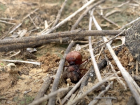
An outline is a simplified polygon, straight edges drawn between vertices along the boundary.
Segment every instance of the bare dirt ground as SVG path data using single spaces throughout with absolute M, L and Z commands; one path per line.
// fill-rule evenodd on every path
M 0 61 L 0 105 L 26 105 L 32 102 L 40 88 L 43 82 L 43 79 L 48 75 L 49 75 L 55 78 L 55 75 L 59 65 L 59 62 L 63 55 L 66 49 L 68 44 L 48 44 L 41 46 L 37 47 L 37 51 L 33 53 L 29 53 L 25 50 L 21 50 L 19 54 L 12 56 L 20 50 L 1 53 L 0 54 L 1 59 L 27 60 L 31 59 L 37 62 L 41 62 L 41 67 L 33 64 L 17 63 L 12 67 L 13 71 L 7 66 L 10 62 L 4 62 Z M 13 35 L 15 35 L 22 30 L 27 30 L 25 36 L 29 36 L 33 34 L 41 32 L 44 28 L 44 21 L 47 20 L 48 24 L 52 25 L 56 17 L 57 13 L 61 6 L 64 0 L 35 0 L 37 1 L 31 0 L 0 0 L 0 20 L 7 21 L 10 23 L 0 22 L 0 38 L 4 38 Z M 101 4 L 102 8 L 106 8 L 104 10 L 104 14 L 108 18 L 117 24 L 112 24 L 105 20 L 100 16 L 96 12 L 97 20 L 103 29 L 119 29 L 124 25 L 135 19 L 140 15 L 139 10 L 140 12 L 140 2 L 137 0 L 132 0 L 129 4 L 125 3 L 129 0 L 108 0 L 103 4 Z M 116 81 L 114 81 L 113 87 L 102 97 L 108 96 L 116 98 L 111 101 L 113 105 L 126 105 L 129 99 L 132 95 L 129 89 L 125 90 L 123 86 Z M 125 46 L 119 51 L 118 56 L 119 59 L 128 72 L 135 75 L 135 61 L 131 54 L 130 55 L 129 49 Z M 62 14 L 60 21 L 64 19 L 75 11 L 83 5 L 81 0 L 76 1 L 74 0 L 68 0 L 65 8 Z M 72 26 L 76 20 L 80 15 L 80 13 L 70 20 L 65 24 L 55 31 L 63 31 L 70 30 Z M 77 28 L 88 29 L 88 23 L 89 19 L 88 15 L 83 18 Z M 101 53 L 102 56 L 99 58 L 98 62 L 104 58 L 105 53 L 114 66 L 116 71 L 119 70 L 115 64 L 111 56 L 107 50 L 105 50 L 104 53 Z M 106 77 L 113 72 L 110 69 L 109 64 L 105 69 L 101 71 L 101 76 Z M 88 46 L 80 50 L 83 57 L 83 61 L 89 57 Z M 10 31 L 14 28 L 12 23 L 17 24 L 23 21 L 22 27 L 20 27 L 11 34 Z M 92 82 L 85 86 L 85 91 L 87 90 L 97 82 L 97 78 L 94 83 Z M 91 93 L 87 102 L 97 95 L 97 93 Z M 69 86 L 62 80 L 59 87 L 64 87 Z M 31 19 L 30 17 L 25 18 L 25 16 L 35 10 L 35 9 L 39 9 L 37 11 L 30 15 Z M 102 103 L 106 102 L 102 99 L 97 105 L 108 105 Z M 100 38 L 96 38 L 92 37 L 95 42 L 99 42 Z M 86 69 L 90 69 L 91 61 L 86 68 Z M 74 86 L 75 84 L 72 83 L 68 85 Z M 96 54 L 100 53 L 97 50 Z M 93 24 L 93 30 L 95 27 Z M 45 93 L 49 93 L 49 90 Z M 20 75 L 18 74 L 20 70 Z M 50 87 L 51 90 L 52 83 Z M 33 19 L 33 22 L 30 20 Z M 120 5 L 125 4 L 122 6 Z

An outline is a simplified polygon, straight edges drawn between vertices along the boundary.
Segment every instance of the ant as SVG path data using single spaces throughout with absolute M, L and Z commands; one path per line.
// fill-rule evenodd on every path
M 67 67 L 66 72 L 65 70 L 62 76 L 64 79 L 65 80 L 69 78 L 70 78 L 72 83 L 76 83 L 80 80 L 81 76 L 82 78 L 81 69 L 79 69 L 81 64 L 86 61 L 88 60 L 86 60 L 82 62 L 82 54 L 81 56 L 80 52 L 74 51 L 69 52 L 66 56 L 66 60 L 69 64 L 68 69 Z

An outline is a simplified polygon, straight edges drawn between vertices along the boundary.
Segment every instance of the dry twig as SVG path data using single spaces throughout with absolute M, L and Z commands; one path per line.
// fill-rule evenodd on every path
M 90 10 L 94 8 L 98 5 L 104 2 L 106 0 L 101 0 L 99 1 L 85 10 L 85 12 L 81 15 L 80 16 L 72 27 L 72 30 L 75 29 L 84 16 L 87 15 L 87 14 Z
M 75 43 L 75 42 L 72 41 L 67 48 L 62 59 L 61 58 L 60 63 L 56 74 L 55 79 L 53 83 L 52 90 L 51 88 L 51 93 L 56 91 L 57 90 L 60 78 L 60 77 L 62 73 L 65 61 L 66 54 L 67 55 L 70 51 L 70 50 Z M 48 105 L 55 105 L 56 97 L 54 97 L 56 96 L 52 97 L 49 101 Z
M 44 79 L 44 83 L 42 85 L 40 90 L 37 94 L 37 95 L 34 100 L 35 101 L 44 96 L 44 95 L 46 91 L 49 87 L 52 80 L 52 78 L 48 76 Z
M 40 9 L 38 8 L 28 14 L 24 17 L 23 18 L 20 24 L 19 22 L 9 33 L 9 34 L 13 33 L 16 29 L 20 27 L 25 19 L 38 10 Z
M 70 105 L 73 105 L 83 98 L 89 93 L 92 91 L 93 91 L 98 88 L 100 87 L 98 86 L 100 86 L 106 82 L 109 81 L 116 79 L 117 78 L 110 78 L 114 75 L 112 75 L 108 77 L 99 82 L 92 87 L 90 88 L 92 89 L 90 89 L 86 92 L 74 100 Z
M 114 74 L 117 78 L 117 81 L 124 87 L 125 91 L 127 88 L 125 84 L 123 82 L 119 77 L 114 68 L 110 61 L 108 61 L 110 66 L 111 66 L 111 68 L 114 73 Z
M 101 81 L 102 81 L 102 78 L 100 73 L 99 70 L 97 63 L 94 56 L 91 42 L 91 36 L 89 36 L 89 53 L 90 53 L 93 66 L 98 80 Z M 90 18 L 89 23 L 89 30 L 91 30 L 92 25 L 92 21 L 93 11 L 93 9 L 90 14 L 90 16 L 89 20 Z
M 72 37 L 76 38 L 78 37 L 93 36 L 100 36 L 111 35 L 109 36 L 118 34 L 122 31 L 112 30 L 101 30 L 103 31 L 94 30 L 88 31 L 90 30 L 74 30 L 72 31 L 60 32 L 48 34 L 39 36 L 32 36 L 20 38 L 12 39 L 12 40 L 10 39 L 0 40 L 0 45 L 3 45 L 17 43 L 26 43 L 37 42 L 43 40 L 47 40 L 59 38 L 68 37 Z M 125 35 L 125 33 L 122 33 L 122 35 Z
M 113 40 L 119 36 L 126 31 L 124 30 L 112 38 L 105 42 L 101 44 L 94 48 L 94 50 L 95 50 L 100 47 L 108 43 Z
M 49 95 L 43 97 L 35 101 L 34 101 L 28 105 L 37 105 L 43 102 L 44 101 L 49 100 L 47 99 L 51 98 L 57 94 L 61 92 L 67 91 L 69 89 L 67 88 L 62 88 L 58 90 L 49 94 Z
M 12 62 L 17 63 L 27 63 L 37 65 L 39 65 L 40 67 L 41 63 L 39 62 L 34 62 L 28 61 L 16 60 L 11 60 L 1 59 L 0 61 Z
M 15 25 L 15 23 L 8 22 L 6 21 L 0 20 L 1 23 L 10 24 L 11 25 Z
M 125 26 L 121 26 L 123 27 L 118 30 L 121 30 L 128 26 L 132 24 L 140 19 L 140 17 L 138 17 L 138 18 L 134 20 L 129 23 L 124 25 Z
M 110 23 L 114 25 L 119 28 L 120 28 L 120 26 L 114 22 L 109 19 L 98 12 L 96 11 L 101 17 Z
M 97 97 L 92 100 L 94 101 L 92 101 L 87 105 L 94 105 L 99 101 L 97 99 L 102 96 L 108 91 L 111 86 L 112 84 L 113 86 L 113 80 L 112 82 L 108 84 L 108 86 L 104 89 L 106 90 L 101 91 L 101 92 Z
M 62 104 L 66 104 L 65 103 L 69 98 L 75 91 L 80 85 L 84 79 L 85 78 L 86 78 L 91 71 L 89 70 L 80 80 L 69 92 L 63 99 L 62 102 Z M 71 103 L 71 105 L 72 105 L 72 104 Z
M 54 27 L 47 31 L 45 34 L 47 34 L 53 31 L 65 23 L 73 17 L 84 9 L 92 3 L 95 1 L 93 0 L 91 0 L 88 2 L 79 9 L 76 11 L 71 15 L 59 23 Z
M 65 0 L 61 8 L 58 13 L 55 21 L 52 27 L 53 27 L 58 23 L 61 16 L 61 14 L 67 2 L 67 0 Z

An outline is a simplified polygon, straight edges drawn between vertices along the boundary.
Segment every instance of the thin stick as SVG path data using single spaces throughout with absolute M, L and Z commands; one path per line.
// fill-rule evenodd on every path
M 27 63 L 37 65 L 39 65 L 40 67 L 41 63 L 39 62 L 34 62 L 28 61 L 16 60 L 11 60 L 1 59 L 0 61 L 12 62 L 17 63 Z
M 77 14 L 80 12 L 92 3 L 95 1 L 93 0 L 91 0 L 88 2 L 79 9 L 76 11 L 71 15 L 59 23 L 54 27 L 50 29 L 50 30 L 45 33 L 46 34 L 47 34 L 53 31 L 65 23 L 72 18 Z M 103 1 L 104 1 L 105 0 L 103 0 Z
M 106 46 L 108 49 L 116 64 L 119 69 L 127 84 L 131 91 L 137 102 L 137 104 L 140 104 L 140 94 L 138 92 L 140 89 L 139 89 L 137 84 L 136 83 L 130 75 L 125 69 L 120 62 L 114 51 L 109 43 L 107 43 Z M 94 16 L 93 15 L 93 20 L 95 25 L 98 30 L 102 30 L 98 23 L 97 22 Z M 107 38 L 105 37 L 103 37 L 104 42 L 108 41 L 107 40 Z
M 49 100 L 47 99 L 51 98 L 57 94 L 61 92 L 67 91 L 69 89 L 67 88 L 62 88 L 58 90 L 49 94 L 49 95 L 43 97 L 35 101 L 34 101 L 28 105 L 37 105 L 43 102 L 44 101 Z
M 67 2 L 67 0 L 65 0 L 61 8 L 58 13 L 55 21 L 52 27 L 54 27 L 58 22 L 61 16 L 61 14 Z
M 121 26 L 123 27 L 118 30 L 121 30 L 128 26 L 132 24 L 140 19 L 140 17 L 136 18 L 138 19 L 133 20 L 129 23 L 124 25 L 125 26 Z
M 12 39 L 8 39 L 0 40 L 0 45 L 10 44 L 17 43 L 26 43 L 37 42 L 43 40 L 47 40 L 59 38 L 68 37 L 72 37 L 76 38 L 79 37 L 94 36 L 100 36 L 111 35 L 115 35 L 120 33 L 122 31 L 112 30 L 101 30 L 103 31 L 94 30 L 88 31 L 90 30 L 74 30 L 72 31 L 60 32 L 48 34 L 47 35 L 31 36 L 27 37 L 17 38 L 10 40 Z M 125 33 L 122 33 L 122 35 L 125 35 Z
M 116 79 L 117 78 L 110 78 L 114 75 L 112 75 L 108 77 L 99 82 L 92 87 L 90 87 L 92 88 L 88 90 L 83 94 L 74 100 L 74 101 L 70 104 L 73 105 L 86 96 L 86 95 L 92 91 L 92 92 L 100 86 L 106 82 L 109 81 Z
M 114 14 L 115 13 L 121 12 L 121 10 L 119 9 L 115 9 L 111 11 L 107 13 L 106 13 L 105 17 L 108 17 Z
M 22 25 L 22 23 L 18 23 L 20 24 L 15 25 L 13 29 L 8 33 L 10 34 L 14 32 L 14 31 Z
M 96 77 L 95 72 L 93 66 L 91 66 L 88 73 L 84 79 L 83 80 L 80 87 L 82 89 L 85 85 L 86 87 L 86 81 L 88 81 L 88 79 L 91 72 L 92 76 L 92 77 Z M 106 59 L 103 59 L 99 64 L 98 62 L 98 67 L 100 71 L 107 66 L 107 62 Z
M 55 79 L 53 83 L 53 85 L 51 91 L 51 92 L 55 92 L 57 90 L 60 78 L 60 77 L 62 73 L 65 61 L 65 58 L 66 56 L 70 51 L 72 47 L 72 46 L 76 43 L 72 41 L 67 48 L 62 59 L 61 58 L 60 63 L 56 74 Z M 50 99 L 49 100 L 49 101 L 48 105 L 55 105 L 56 97 L 55 96 Z
M 92 64 L 94 67 L 95 72 L 98 80 L 101 81 L 102 81 L 102 78 L 100 73 L 99 70 L 97 63 L 94 56 L 91 42 L 91 36 L 89 36 L 89 52 L 91 56 Z M 93 9 L 90 14 L 89 28 L 90 31 L 91 29 L 92 23 L 91 25 L 92 21 L 93 11 Z
M 52 80 L 53 79 L 49 76 L 47 76 L 44 81 L 44 82 L 41 87 L 39 92 L 38 92 L 36 97 L 35 97 L 34 101 L 39 99 L 39 98 L 43 97 L 45 93 L 49 87 Z
M 11 21 L 12 20 L 17 20 L 12 18 L 12 17 L 10 18 L 0 18 L 2 20 L 7 20 Z
M 113 80 L 112 82 L 108 84 L 108 86 L 104 89 L 106 90 L 101 91 L 101 92 L 97 97 L 92 100 L 94 101 L 92 101 L 87 105 L 94 105 L 99 101 L 96 99 L 102 96 L 109 90 L 110 86 L 114 85 L 113 84 Z
M 72 91 L 68 91 L 70 92 L 63 98 L 62 103 L 62 104 L 66 104 L 65 103 L 69 98 L 75 91 L 80 85 L 82 82 L 88 75 L 91 71 L 90 69 L 80 80 L 71 90 Z M 72 104 L 71 103 L 71 105 L 72 105 Z
M 96 11 L 102 18 L 114 25 L 119 28 L 120 28 L 120 26 L 114 22 L 109 19 L 98 12 Z
M 28 14 L 24 17 L 23 16 L 22 22 L 16 25 L 9 33 L 9 34 L 13 33 L 16 29 L 20 27 L 25 19 L 38 10 L 40 9 L 38 8 Z
M 1 23 L 10 24 L 11 25 L 15 25 L 15 23 L 8 22 L 6 21 L 0 20 Z
M 110 65 L 112 70 L 117 78 L 117 81 L 124 87 L 125 91 L 127 88 L 125 84 L 123 82 L 119 77 L 114 68 L 110 61 L 108 59 L 109 65 Z
M 38 29 L 40 28 L 35 24 L 35 23 L 29 14 L 29 17 L 31 21 L 37 30 Z
M 78 83 L 73 87 L 63 99 L 62 101 L 62 105 L 65 104 L 65 103 L 69 98 L 76 90 L 80 85 L 83 79 L 83 76 Z
M 138 75 L 138 71 L 139 67 L 138 68 L 139 65 L 137 60 L 136 62 L 136 75 Z
M 104 45 L 113 40 L 119 36 L 126 31 L 124 30 L 112 38 L 105 42 L 101 44 L 94 48 L 94 50 Z
M 97 97 L 99 98 L 96 97 L 95 99 L 112 99 L 116 100 L 118 98 L 112 97 Z

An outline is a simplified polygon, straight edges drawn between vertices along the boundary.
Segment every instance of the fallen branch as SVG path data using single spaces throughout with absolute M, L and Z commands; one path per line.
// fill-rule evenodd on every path
M 17 43 L 11 44 L 10 44 L 3 46 L 5 45 L 0 46 L 0 52 L 5 52 L 14 50 L 19 49 L 27 48 L 32 47 L 32 48 L 36 47 L 49 43 L 68 43 L 69 41 L 69 39 L 67 38 L 62 38 L 62 40 L 60 39 L 56 39 L 44 40 L 36 42 L 28 43 L 24 43 L 20 44 L 22 43 L 16 44 Z M 82 37 L 81 39 L 83 39 Z
M 24 43 L 37 42 L 43 40 L 47 40 L 59 38 L 68 37 L 72 37 L 76 38 L 79 37 L 94 36 L 102 36 L 109 35 L 113 35 L 113 36 L 118 34 L 122 31 L 114 30 L 101 30 L 103 31 L 94 30 L 88 31 L 90 30 L 74 30 L 72 31 L 60 32 L 48 34 L 45 35 L 33 36 L 26 37 L 13 39 L 11 40 L 12 39 L 8 39 L 0 40 L 0 45 L 3 45 L 17 43 Z M 121 35 L 125 35 L 125 32 L 121 34 Z
M 21 43 L 17 44 L 16 43 L 12 44 L 3 46 L 0 46 L 0 52 L 5 52 L 14 50 L 18 49 L 22 49 L 32 47 L 33 48 L 38 47 L 45 44 L 54 43 L 62 44 L 66 43 L 64 44 L 69 43 L 70 39 L 71 38 L 63 38 L 61 39 L 56 39 L 44 40 L 36 42 L 28 43 L 27 43 L 19 44 Z M 78 41 L 83 40 L 84 40 L 84 38 L 80 37 L 82 38 L 78 38 L 72 39 L 76 42 L 74 43 L 83 43 Z

